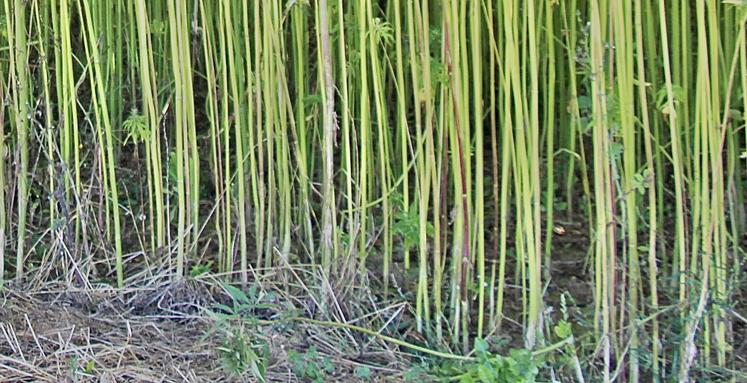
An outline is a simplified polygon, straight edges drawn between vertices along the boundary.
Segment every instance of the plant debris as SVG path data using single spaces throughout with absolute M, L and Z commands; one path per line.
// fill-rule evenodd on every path
M 216 304 L 227 301 L 225 291 L 209 279 L 184 281 L 140 288 L 119 290 L 104 287 L 82 291 L 53 286 L 29 292 L 19 288 L 8 288 L 0 292 L 0 382 L 241 382 L 258 380 L 248 371 L 236 375 L 226 370 L 223 361 L 227 339 L 222 335 L 225 328 L 216 329 L 216 325 L 226 326 L 211 314 Z M 351 336 L 340 329 L 326 328 L 305 323 L 295 323 L 292 327 L 277 325 L 247 326 L 243 331 L 255 331 L 249 335 L 267 345 L 265 380 L 282 382 L 307 381 L 312 371 L 327 381 L 395 381 L 404 374 L 406 363 L 404 354 L 384 348 L 375 340 L 369 340 L 365 346 L 368 351 L 349 354 L 349 347 L 341 347 L 339 340 Z M 307 354 L 312 358 L 299 365 L 299 355 L 305 358 Z

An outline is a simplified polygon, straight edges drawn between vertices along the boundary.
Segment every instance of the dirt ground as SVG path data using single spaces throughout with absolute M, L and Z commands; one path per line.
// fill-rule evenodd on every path
M 0 292 L 0 382 L 245 382 L 257 381 L 249 367 L 240 375 L 230 373 L 224 366 L 227 333 L 247 331 L 247 339 L 266 345 L 266 380 L 280 382 L 313 381 L 312 370 L 308 376 L 298 376 L 298 363 L 310 362 L 300 368 L 325 369 L 322 381 L 354 382 L 359 381 L 400 381 L 405 367 L 403 355 L 379 342 L 344 330 L 306 324 L 287 326 L 267 324 L 243 325 L 242 330 L 226 329 L 233 322 L 222 322 L 213 315 L 209 315 L 208 309 L 222 302 L 230 306 L 230 301 L 216 285 L 205 281 L 192 280 L 178 284 L 167 284 L 123 291 L 103 287 L 94 290 L 78 291 L 62 286 L 51 286 L 39 291 L 25 291 L 11 286 Z M 269 304 L 255 315 L 268 318 L 278 315 Z M 312 354 L 315 360 L 306 360 Z

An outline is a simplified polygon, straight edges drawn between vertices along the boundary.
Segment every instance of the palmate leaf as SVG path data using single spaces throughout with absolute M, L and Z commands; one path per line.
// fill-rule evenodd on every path
M 391 24 L 379 18 L 374 18 L 373 22 L 371 26 L 371 33 L 373 33 L 375 41 L 384 45 L 391 45 L 394 40 L 393 33 L 393 29 Z
M 562 339 L 565 339 L 571 336 L 572 336 L 572 331 L 571 326 L 569 322 L 562 320 L 564 321 L 561 321 L 555 326 L 554 331 L 556 335 L 557 336 Z
M 123 127 L 128 134 L 124 141 L 125 145 L 131 138 L 135 144 L 136 143 L 143 142 L 149 137 L 151 133 L 146 116 L 139 114 L 137 110 L 133 109 L 130 114 L 130 115 L 123 123 Z

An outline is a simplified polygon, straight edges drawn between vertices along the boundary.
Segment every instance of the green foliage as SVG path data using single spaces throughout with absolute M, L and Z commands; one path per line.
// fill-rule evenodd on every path
M 458 363 L 448 362 L 438 369 L 436 375 L 440 377 L 442 381 L 457 381 L 461 383 L 535 383 L 537 378 L 541 361 L 532 355 L 531 351 L 523 349 L 514 349 L 510 351 L 508 357 L 490 353 L 487 341 L 478 338 L 475 343 L 475 353 L 478 361 L 466 363 Z
M 404 382 L 417 382 L 430 381 L 429 368 L 427 364 L 422 364 L 420 365 L 414 365 L 407 369 L 403 376 Z
M 616 365 L 588 369 L 592 381 L 610 379 L 612 370 L 640 369 L 641 377 L 675 378 L 687 338 L 700 348 L 693 374 L 707 366 L 732 367 L 730 317 L 743 257 L 744 190 L 744 122 L 747 69 L 744 31 L 747 0 L 657 2 L 596 0 L 510 2 L 329 0 L 134 2 L 15 0 L 0 5 L 0 68 L 3 122 L 0 136 L 0 223 L 8 251 L 0 253 L 0 280 L 39 269 L 32 282 L 71 278 L 74 265 L 84 277 L 123 287 L 176 258 L 174 278 L 207 274 L 214 264 L 245 279 L 252 266 L 260 279 L 278 283 L 277 266 L 303 258 L 320 267 L 331 288 L 306 285 L 315 294 L 359 298 L 349 291 L 376 291 L 379 273 L 367 273 L 367 257 L 383 248 L 387 277 L 403 257 L 407 266 L 396 295 L 414 307 L 416 320 L 386 323 L 392 334 L 420 333 L 428 342 L 463 349 L 486 331 L 484 324 L 522 316 L 526 334 L 542 333 L 545 342 L 559 338 L 563 355 L 547 363 L 588 361 L 597 366 L 602 353 Z M 279 309 L 275 298 L 255 286 L 247 290 L 225 285 L 231 300 L 213 308 L 223 341 L 220 352 L 227 370 L 260 374 L 265 359 L 258 324 L 270 311 L 275 319 L 295 312 Z M 500 358 L 478 340 L 479 362 L 445 366 L 441 374 L 463 381 L 512 381 L 520 374 L 530 381 L 539 362 L 521 350 Z M 579 295 L 578 316 L 556 322 L 538 320 L 560 286 L 547 278 L 559 263 L 580 262 L 586 249 L 590 256 L 583 279 L 595 281 L 593 294 Z M 584 214 L 557 217 L 579 225 L 571 234 L 552 242 L 554 210 L 574 211 L 574 200 Z M 296 366 L 308 380 L 329 379 L 324 359 L 321 366 Z M 707 294 L 706 327 L 692 317 L 701 290 Z M 555 200 L 556 167 L 566 170 L 566 198 Z M 522 294 L 503 296 L 513 278 Z M 626 276 L 617 289 L 603 288 L 619 274 Z M 358 315 L 357 302 L 345 302 L 340 309 Z M 707 265 L 710 284 L 694 283 Z M 572 260 L 560 249 L 584 247 Z M 417 367 L 407 373 L 414 380 L 427 380 Z M 615 336 L 608 350 L 596 350 L 599 342 Z M 148 262 L 122 256 L 143 251 Z M 355 374 L 364 380 L 371 371 L 360 367 Z M 210 260 L 196 250 L 207 248 Z
M 315 383 L 322 383 L 328 381 L 329 375 L 334 372 L 334 367 L 329 357 L 319 355 L 315 347 L 311 346 L 306 352 L 300 353 L 295 350 L 291 350 L 288 355 L 288 360 L 291 366 L 292 371 L 298 378 Z
M 372 33 L 375 41 L 386 46 L 392 45 L 394 37 L 393 34 L 393 29 L 389 23 L 379 18 L 374 18 L 371 27 L 370 33 Z
M 232 306 L 218 303 L 214 306 L 220 311 L 211 313 L 218 318 L 226 320 L 249 321 L 254 322 L 254 316 L 258 310 L 278 308 L 274 302 L 275 298 L 274 294 L 262 292 L 256 285 L 251 285 L 247 293 L 228 283 L 221 282 L 221 285 L 232 299 Z
M 77 355 L 73 355 L 75 356 L 70 357 L 67 362 L 68 366 L 68 371 L 71 375 L 72 374 L 77 370 L 77 366 L 79 357 Z
M 671 112 L 668 107 L 668 95 L 666 87 L 662 87 L 656 94 L 656 107 L 662 114 L 667 115 Z M 682 103 L 684 99 L 684 90 L 682 87 L 675 85 L 672 86 L 673 98 L 673 102 L 676 109 L 677 105 Z
M 393 226 L 394 233 L 398 234 L 401 238 L 403 242 L 403 246 L 406 250 L 417 245 L 419 240 L 419 214 L 416 203 L 412 204 L 407 211 L 405 211 L 403 199 L 401 193 L 393 193 L 392 199 L 394 204 L 399 207 L 399 208 L 396 214 L 395 222 Z M 426 232 L 429 237 L 433 237 L 434 229 L 432 223 L 428 222 L 426 228 Z
M 633 185 L 637 192 L 642 195 L 645 191 L 654 176 L 652 170 L 645 168 L 647 169 L 642 169 L 634 175 L 633 181 Z
M 368 380 L 372 377 L 372 373 L 369 367 L 365 366 L 358 366 L 360 367 L 356 367 L 354 371 L 354 375 L 359 378 L 364 380 Z
M 193 265 L 190 271 L 190 276 L 192 277 L 196 277 L 209 273 L 212 267 L 213 263 L 212 261 L 208 261 L 207 263 L 202 263 Z
M 227 373 L 237 376 L 243 376 L 246 372 L 250 372 L 255 379 L 264 382 L 267 364 L 267 356 L 269 356 L 269 345 L 265 342 L 253 337 L 249 336 L 241 331 L 235 332 L 229 328 L 226 331 L 226 337 L 222 346 L 218 348 L 222 366 Z
M 248 372 L 257 380 L 264 382 L 267 362 L 270 353 L 268 343 L 257 335 L 262 333 L 256 319 L 253 314 L 257 309 L 273 307 L 272 305 L 263 301 L 270 294 L 262 294 L 254 284 L 247 293 L 236 287 L 226 283 L 221 283 L 222 287 L 227 291 L 232 301 L 232 305 L 216 304 L 216 310 L 208 313 L 217 320 L 215 330 L 221 332 L 224 338 L 221 346 L 218 350 L 223 368 L 231 375 L 242 376 Z
M 123 127 L 127 133 L 124 143 L 125 145 L 131 138 L 135 144 L 142 142 L 148 139 L 151 133 L 146 116 L 139 114 L 137 110 L 133 109 L 130 114 L 130 115 L 123 123 Z
M 152 34 L 160 36 L 165 35 L 167 31 L 167 25 L 165 21 L 158 19 L 154 19 L 150 24 L 150 30 Z
M 68 373 L 71 377 L 76 374 L 81 374 L 90 375 L 94 373 L 94 371 L 96 360 L 92 359 L 87 360 L 83 366 L 79 365 L 80 360 L 78 356 L 73 356 L 67 361 L 68 369 Z
M 84 372 L 88 374 L 92 374 L 94 370 L 95 364 L 95 360 L 92 359 L 87 361 L 84 370 Z

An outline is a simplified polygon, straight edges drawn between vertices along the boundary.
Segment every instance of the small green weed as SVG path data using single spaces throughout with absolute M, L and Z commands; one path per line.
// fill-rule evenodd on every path
M 240 330 L 237 332 L 229 328 L 222 346 L 218 348 L 222 366 L 227 373 L 236 376 L 242 376 L 248 371 L 257 379 L 262 382 L 265 382 L 266 362 L 266 356 L 269 355 L 269 348 L 267 343 L 249 335 Z
M 193 277 L 197 277 L 209 273 L 212 267 L 213 263 L 212 261 L 209 261 L 205 263 L 194 264 L 190 270 L 190 276 Z
M 322 383 L 328 381 L 329 375 L 333 373 L 335 369 L 330 358 L 319 355 L 315 347 L 311 347 L 308 351 L 301 353 L 292 349 L 288 355 L 288 360 L 291 366 L 293 373 L 301 380 L 316 383 Z
M 535 383 L 541 363 L 529 350 L 519 349 L 510 350 L 509 356 L 504 356 L 493 354 L 489 351 L 489 345 L 485 340 L 479 339 L 475 343 L 476 362 L 448 362 L 437 369 L 436 374 L 440 381 L 456 381 L 462 383 Z
M 268 308 L 270 304 L 264 302 L 265 295 L 259 293 L 255 287 L 251 288 L 248 295 L 243 290 L 228 284 L 221 284 L 232 300 L 232 305 L 216 304 L 217 312 L 209 312 L 217 321 L 215 329 L 211 332 L 220 331 L 224 339 L 218 350 L 222 366 L 227 373 L 236 376 L 242 376 L 248 372 L 257 380 L 264 383 L 268 356 L 270 355 L 269 346 L 265 340 L 256 335 L 261 333 L 257 321 L 253 314 L 258 308 Z
M 354 375 L 358 378 L 363 380 L 367 380 L 371 379 L 373 375 L 371 370 L 369 367 L 365 366 L 359 366 L 361 367 L 356 367 L 354 371 Z

